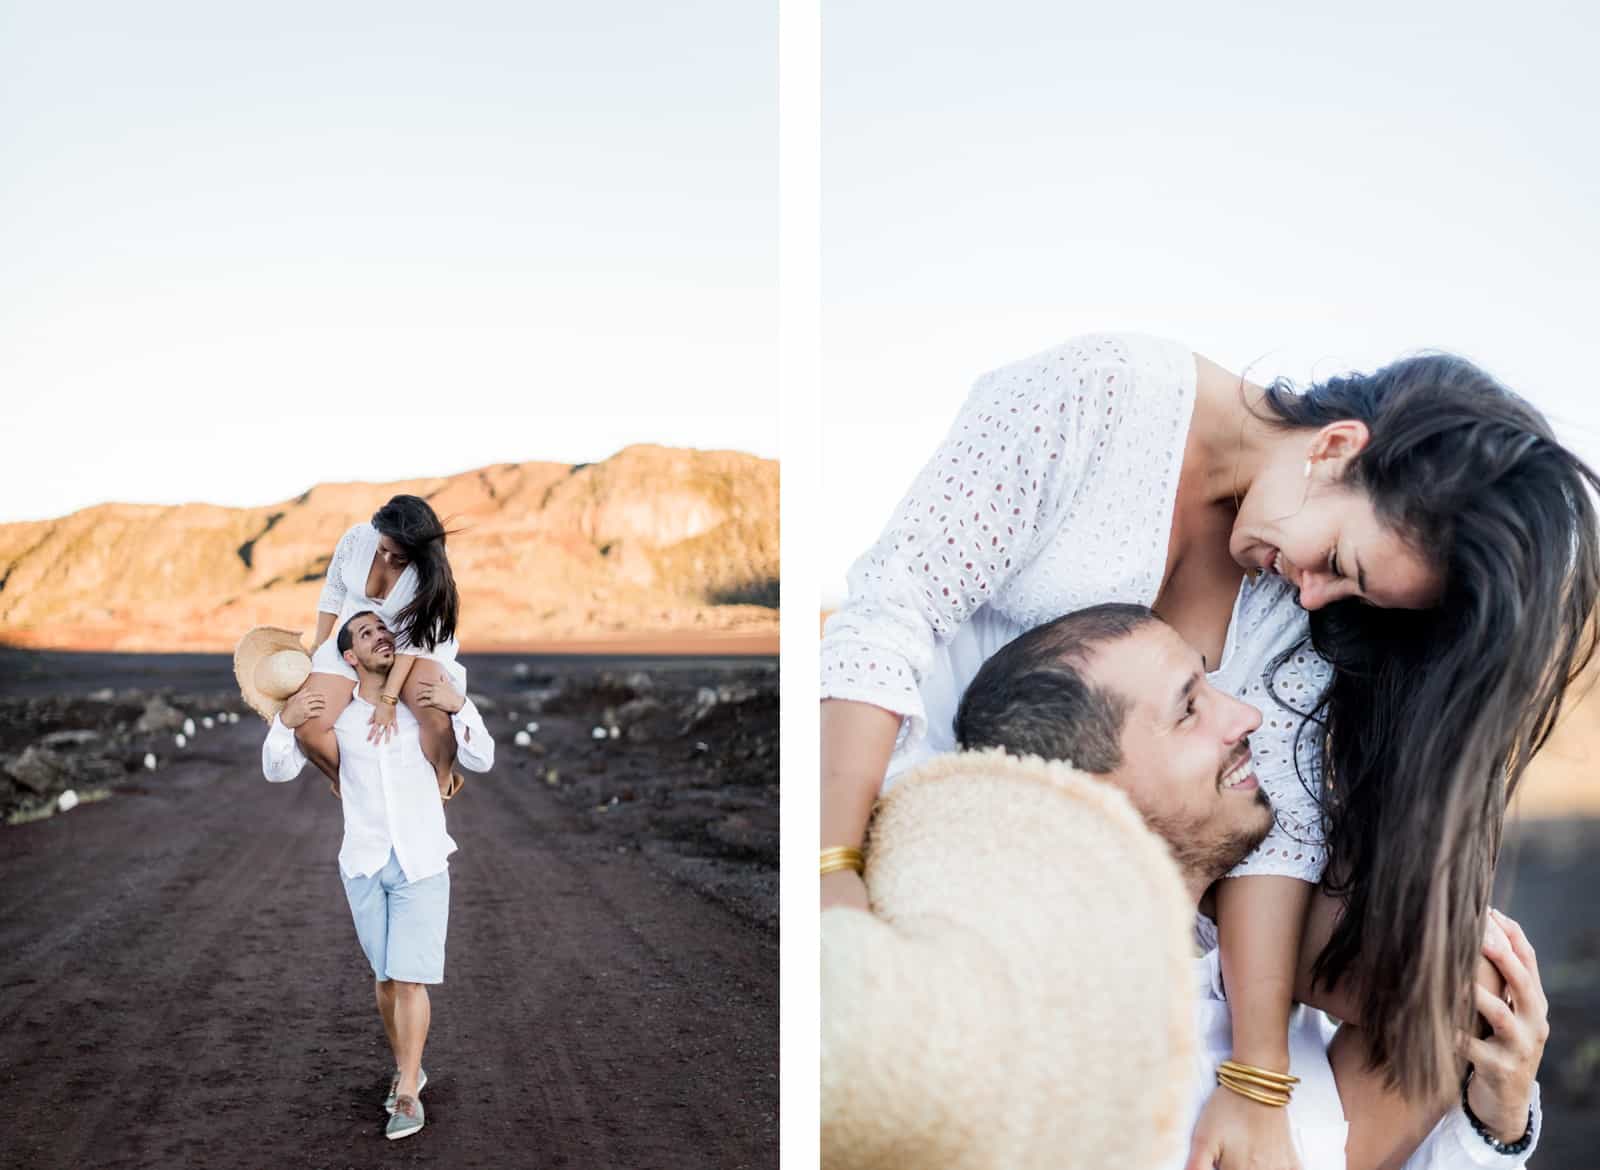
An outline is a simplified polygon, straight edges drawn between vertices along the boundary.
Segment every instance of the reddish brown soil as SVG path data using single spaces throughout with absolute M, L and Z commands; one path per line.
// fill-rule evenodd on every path
M 777 1166 L 777 933 L 744 900 L 709 897 L 663 863 L 689 864 L 693 850 L 580 805 L 518 761 L 503 719 L 490 718 L 503 756 L 449 807 L 453 888 L 446 983 L 434 991 L 424 1132 L 399 1144 L 383 1140 L 381 1103 L 390 1064 L 335 864 L 341 816 L 324 783 L 308 774 L 287 786 L 264 783 L 257 764 L 262 725 L 249 720 L 205 733 L 176 763 L 134 779 L 108 799 L 0 834 L 0 1166 L 28 1168 L 330 1166 L 741 1168 Z M 93 673 L 103 685 L 130 685 L 102 668 Z M 648 749 L 678 759 L 677 744 Z

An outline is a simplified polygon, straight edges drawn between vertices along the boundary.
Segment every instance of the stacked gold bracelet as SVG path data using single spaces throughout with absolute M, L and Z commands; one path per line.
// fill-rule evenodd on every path
M 820 851 L 820 876 L 847 869 L 852 869 L 859 875 L 864 872 L 864 859 L 862 851 L 858 848 L 848 847 L 834 847 Z
M 1299 1083 L 1299 1078 L 1227 1059 L 1218 1066 L 1216 1076 L 1218 1083 L 1236 1094 L 1261 1104 L 1276 1107 L 1283 1107 L 1289 1104 L 1294 1086 Z

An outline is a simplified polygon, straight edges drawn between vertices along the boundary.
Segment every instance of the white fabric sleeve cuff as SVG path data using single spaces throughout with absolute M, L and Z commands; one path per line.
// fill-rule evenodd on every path
M 294 779 L 304 767 L 306 758 L 299 748 L 293 730 L 286 727 L 278 717 L 274 717 L 262 750 L 262 767 L 265 778 L 272 782 L 282 782 Z
M 1490 1170 L 1521 1170 L 1536 1151 L 1543 1126 L 1539 1083 L 1535 1080 L 1531 1101 L 1533 1116 L 1534 1138 L 1527 1151 L 1516 1155 L 1498 1154 L 1474 1128 L 1459 1104 L 1446 1114 L 1406 1165 L 1406 1170 L 1450 1170 L 1454 1168 L 1481 1167 Z
M 451 721 L 457 744 L 457 760 L 466 769 L 477 772 L 486 772 L 493 766 L 495 746 L 478 710 L 469 698 L 459 712 L 452 714 Z

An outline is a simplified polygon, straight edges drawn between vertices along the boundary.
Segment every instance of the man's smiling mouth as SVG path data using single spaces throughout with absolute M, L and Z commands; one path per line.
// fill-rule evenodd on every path
M 1218 790 L 1235 790 L 1257 788 L 1257 779 L 1254 771 L 1252 758 L 1247 751 L 1225 772 L 1218 779 Z

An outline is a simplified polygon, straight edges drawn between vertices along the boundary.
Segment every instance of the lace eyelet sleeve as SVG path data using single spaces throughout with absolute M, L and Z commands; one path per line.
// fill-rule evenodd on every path
M 1267 692 L 1265 682 L 1252 687 L 1244 697 L 1262 709 L 1262 726 L 1251 738 L 1259 780 L 1273 807 L 1275 823 L 1265 839 L 1227 875 L 1231 877 L 1261 875 L 1288 876 L 1319 883 L 1328 860 L 1324 824 L 1322 760 L 1315 727 L 1304 727 L 1305 718 L 1276 699 L 1302 706 L 1322 693 L 1330 681 L 1331 667 L 1307 646 L 1294 651 L 1270 681 L 1277 698 Z
M 318 603 L 318 612 L 340 615 L 348 591 L 344 577 L 344 569 L 347 563 L 354 558 L 360 525 L 350 528 L 339 541 L 327 567 L 324 584 Z
M 848 600 L 827 624 L 821 649 L 823 697 L 867 702 L 903 716 L 899 747 L 920 739 L 927 723 L 919 687 L 937 645 L 987 603 L 1053 533 L 1056 519 L 1071 497 L 1108 420 L 1107 397 L 1127 385 L 1127 365 L 1113 345 L 1084 338 L 984 376 L 974 386 L 946 438 L 920 472 L 877 542 L 850 567 Z

